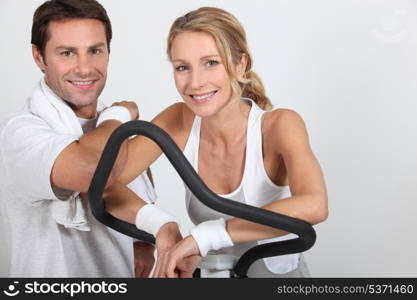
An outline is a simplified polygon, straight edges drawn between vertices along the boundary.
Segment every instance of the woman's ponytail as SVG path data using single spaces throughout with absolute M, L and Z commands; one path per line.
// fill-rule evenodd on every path
M 251 98 L 261 109 L 266 110 L 270 110 L 273 106 L 269 98 L 265 94 L 265 89 L 261 80 L 259 76 L 254 72 L 250 70 L 245 73 L 245 79 L 244 83 L 241 83 L 242 93 L 242 97 Z

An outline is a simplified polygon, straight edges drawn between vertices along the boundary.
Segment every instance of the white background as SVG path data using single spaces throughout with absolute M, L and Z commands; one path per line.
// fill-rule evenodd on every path
M 171 68 L 165 53 L 165 42 L 170 25 L 176 17 L 204 5 L 217 6 L 228 10 L 237 16 L 246 29 L 250 48 L 254 58 L 254 70 L 263 78 L 267 92 L 275 106 L 294 109 L 303 117 L 309 130 L 312 146 L 323 168 L 329 193 L 330 209 L 329 219 L 316 227 L 318 238 L 316 245 L 306 254 L 313 277 L 417 277 L 417 217 L 417 154 L 417 2 L 413 0 L 358 0 L 204 1 L 187 0 L 165 1 L 102 0 L 113 23 L 114 34 L 108 83 L 101 97 L 109 104 L 117 100 L 128 99 L 137 101 L 143 119 L 150 119 L 164 108 L 180 99 L 173 85 Z M 33 11 L 44 1 L 2 0 L 0 4 L 0 68 L 1 104 L 0 119 L 20 108 L 41 75 L 31 57 L 30 34 Z M 185 212 L 183 185 L 172 167 L 163 157 L 153 167 L 161 206 L 181 219 L 185 232 L 190 224 Z M 7 236 L 0 234 L 0 275 L 5 277 L 7 262 Z

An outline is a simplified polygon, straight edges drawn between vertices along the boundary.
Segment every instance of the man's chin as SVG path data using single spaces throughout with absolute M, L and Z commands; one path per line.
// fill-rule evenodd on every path
M 66 101 L 70 106 L 72 109 L 77 110 L 93 106 L 95 107 L 97 104 L 97 98 L 93 99 L 79 99 Z

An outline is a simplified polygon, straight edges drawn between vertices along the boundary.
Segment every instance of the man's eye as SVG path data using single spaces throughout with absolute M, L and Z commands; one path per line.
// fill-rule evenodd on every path
M 71 51 L 68 50 L 61 52 L 61 55 L 66 56 L 68 57 L 72 55 L 74 53 Z
M 100 49 L 93 49 L 92 52 L 94 54 L 98 54 L 102 53 L 102 50 Z

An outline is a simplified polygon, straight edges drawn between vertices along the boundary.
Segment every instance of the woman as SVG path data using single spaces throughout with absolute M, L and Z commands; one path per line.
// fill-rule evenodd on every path
M 272 106 L 270 100 L 265 96 L 263 86 L 258 76 L 251 70 L 252 60 L 247 47 L 245 32 L 235 17 L 222 9 L 203 7 L 177 19 L 173 24 L 169 33 L 167 53 L 173 66 L 176 87 L 184 102 L 175 104 L 158 115 L 153 122 L 168 132 L 183 152 L 203 180 L 210 189 L 223 197 L 301 219 L 314 225 L 327 219 L 327 194 L 321 170 L 310 148 L 307 132 L 301 117 L 293 111 L 284 109 L 269 110 Z M 212 210 L 199 202 L 187 188 L 186 193 L 187 208 L 191 219 L 197 225 L 188 236 L 159 256 L 154 276 L 161 277 L 189 276 L 195 267 L 195 260 L 187 265 L 190 259 L 214 250 L 223 253 L 239 256 L 250 247 L 267 239 L 289 239 L 288 233 L 241 219 L 229 217 Z M 256 277 L 309 276 L 308 270 L 300 253 L 257 261 L 247 275 Z M 122 183 L 127 183 L 144 170 L 161 154 L 161 150 L 152 142 L 143 137 L 137 137 L 129 141 L 129 158 L 133 162 L 127 164 L 123 174 L 118 180 Z M 149 225 L 137 224 L 144 220 L 154 219 L 155 211 L 151 213 L 141 208 L 135 218 L 138 228 L 156 234 L 162 225 L 151 230 Z M 108 192 L 106 198 L 117 198 L 116 193 Z M 163 224 L 173 221 L 166 217 Z

